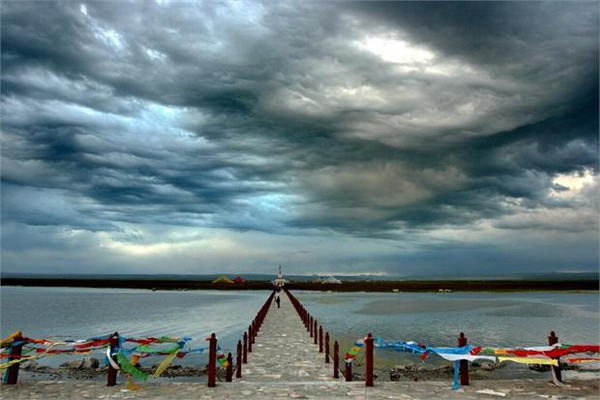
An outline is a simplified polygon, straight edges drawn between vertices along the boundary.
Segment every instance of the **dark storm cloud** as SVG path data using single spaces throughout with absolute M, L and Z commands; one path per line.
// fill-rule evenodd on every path
M 598 11 L 596 5 L 591 2 L 580 2 L 574 7 L 566 2 L 493 2 L 468 2 L 458 5 L 452 2 L 414 2 L 403 4 L 395 2 L 379 2 L 376 6 L 371 2 L 351 2 L 348 7 L 380 24 L 381 30 L 400 29 L 417 42 L 433 47 L 447 56 L 467 59 L 471 62 L 484 65 L 500 74 L 513 73 L 526 73 L 525 79 L 538 77 L 549 80 L 553 74 L 565 68 L 575 69 L 580 73 L 584 72 L 594 79 L 593 69 L 598 67 L 593 64 L 595 46 L 592 37 L 598 33 L 598 26 L 594 16 Z
M 3 220 L 29 226 L 55 226 L 119 234 L 125 224 L 205 227 L 299 235 L 325 232 L 369 238 L 401 238 L 488 221 L 499 229 L 562 229 L 549 216 L 560 215 L 566 231 L 597 231 L 597 208 L 594 199 L 598 166 L 598 9 L 594 3 L 352 2 L 345 3 L 265 2 L 231 3 L 224 1 L 199 4 L 174 2 L 7 2 L 2 9 Z M 596 216 L 592 222 L 574 224 L 578 208 L 585 217 Z M 527 214 L 527 225 L 505 218 Z M 569 182 L 578 177 L 588 185 L 581 187 Z

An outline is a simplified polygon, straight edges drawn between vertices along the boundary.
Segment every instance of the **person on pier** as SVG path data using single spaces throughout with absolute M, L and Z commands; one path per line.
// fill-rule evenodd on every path
M 280 307 L 280 292 L 278 289 L 275 293 L 275 301 L 277 304 L 278 310 Z

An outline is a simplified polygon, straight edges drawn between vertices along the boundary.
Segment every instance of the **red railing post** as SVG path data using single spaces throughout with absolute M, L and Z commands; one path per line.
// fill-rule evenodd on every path
M 330 363 L 329 359 L 330 347 L 329 340 L 330 342 L 329 332 L 326 332 L 325 337 L 325 363 Z
M 317 334 L 317 328 L 318 324 L 316 318 L 314 321 L 314 344 L 317 344 L 317 339 L 318 341 Z
M 228 366 L 227 364 L 226 371 L 226 382 L 232 382 L 233 374 L 233 361 L 232 354 L 233 353 L 229 352 L 227 358 Z
M 323 351 L 323 330 L 321 324 L 319 327 L 319 352 L 322 353 Z
M 309 321 L 310 327 L 310 336 L 312 339 L 313 335 L 313 318 L 314 317 L 310 316 L 310 323 Z
M 253 320 L 251 325 L 252 327 L 251 343 L 254 344 L 255 342 L 255 338 L 257 334 L 256 320 Z
M 24 343 L 18 343 L 23 341 L 23 337 L 19 330 L 13 338 L 13 344 L 11 347 L 11 352 L 9 356 L 8 361 L 9 362 L 13 360 L 21 359 L 22 347 Z M 5 379 L 5 384 L 16 384 L 18 380 L 18 375 L 20 366 L 20 362 L 12 365 L 7 369 Z M 15 342 L 18 345 L 14 345 Z
M 340 378 L 339 377 L 339 345 L 337 339 L 334 343 L 334 347 L 333 366 L 333 370 L 334 372 L 333 377 L 336 379 Z
M 109 360 L 108 367 L 107 386 L 116 386 L 117 369 L 115 369 Z M 111 359 L 113 354 L 119 346 L 119 336 L 118 332 L 114 332 L 110 339 L 110 351 Z
M 303 308 L 303 321 L 306 329 L 307 327 L 308 329 L 308 313 L 304 307 Z
M 238 341 L 237 347 L 236 368 L 236 378 L 241 378 L 242 376 L 242 342 Z
M 560 364 L 560 360 L 557 356 L 555 359 L 558 360 L 558 366 L 552 366 L 552 372 L 558 382 L 562 382 L 562 376 Z M 548 336 L 548 344 L 552 346 L 553 345 L 558 343 L 558 338 L 555 333 L 554 331 L 550 331 L 550 336 Z
M 459 370 L 460 376 L 460 384 L 463 385 L 469 385 L 469 374 L 468 361 L 466 360 L 460 360 L 460 366 Z M 458 345 L 459 347 L 463 347 L 467 345 L 467 338 L 466 338 L 464 333 L 460 331 L 460 334 L 458 338 Z
M 345 377 L 346 381 L 351 382 L 352 380 L 352 362 L 347 360 L 345 360 Z
M 208 387 L 216 387 L 215 377 L 216 379 L 216 361 L 217 341 L 216 336 L 213 332 L 209 339 L 209 354 L 208 377 Z
M 251 353 L 252 351 L 252 325 L 249 325 L 248 332 L 248 353 Z
M 374 362 L 373 345 L 373 338 L 370 332 L 365 340 L 365 386 L 369 387 L 373 386 L 373 366 Z
M 247 363 L 248 343 L 248 337 L 247 332 L 244 332 L 243 339 L 243 363 Z

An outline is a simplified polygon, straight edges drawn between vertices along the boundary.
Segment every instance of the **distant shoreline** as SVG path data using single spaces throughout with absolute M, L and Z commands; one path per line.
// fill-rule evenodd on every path
M 523 291 L 599 291 L 600 282 L 596 280 L 543 281 L 539 280 L 475 280 L 469 281 L 457 280 L 439 281 L 416 280 L 412 281 L 349 281 L 338 284 L 327 284 L 312 282 L 291 282 L 286 285 L 289 289 L 298 290 L 349 292 L 396 292 L 473 292 L 496 291 L 500 292 Z M 53 287 L 119 288 L 158 290 L 268 290 L 272 288 L 272 283 L 264 281 L 252 281 L 234 284 L 222 283 L 214 284 L 210 281 L 178 280 L 139 280 L 52 278 L 23 278 L 3 277 L 0 281 L 0 286 Z

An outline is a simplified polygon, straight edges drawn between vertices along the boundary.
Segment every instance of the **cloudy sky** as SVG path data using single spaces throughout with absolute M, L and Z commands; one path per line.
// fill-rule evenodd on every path
M 223 273 L 273 272 L 280 263 L 293 273 L 376 273 L 429 275 L 598 270 L 598 168 L 599 8 L 596 2 L 510 2 L 476 3 L 249 1 L 172 2 L 168 1 L 70 2 L 3 1 L 1 14 L 2 196 L 2 271 L 7 272 L 92 273 Z

